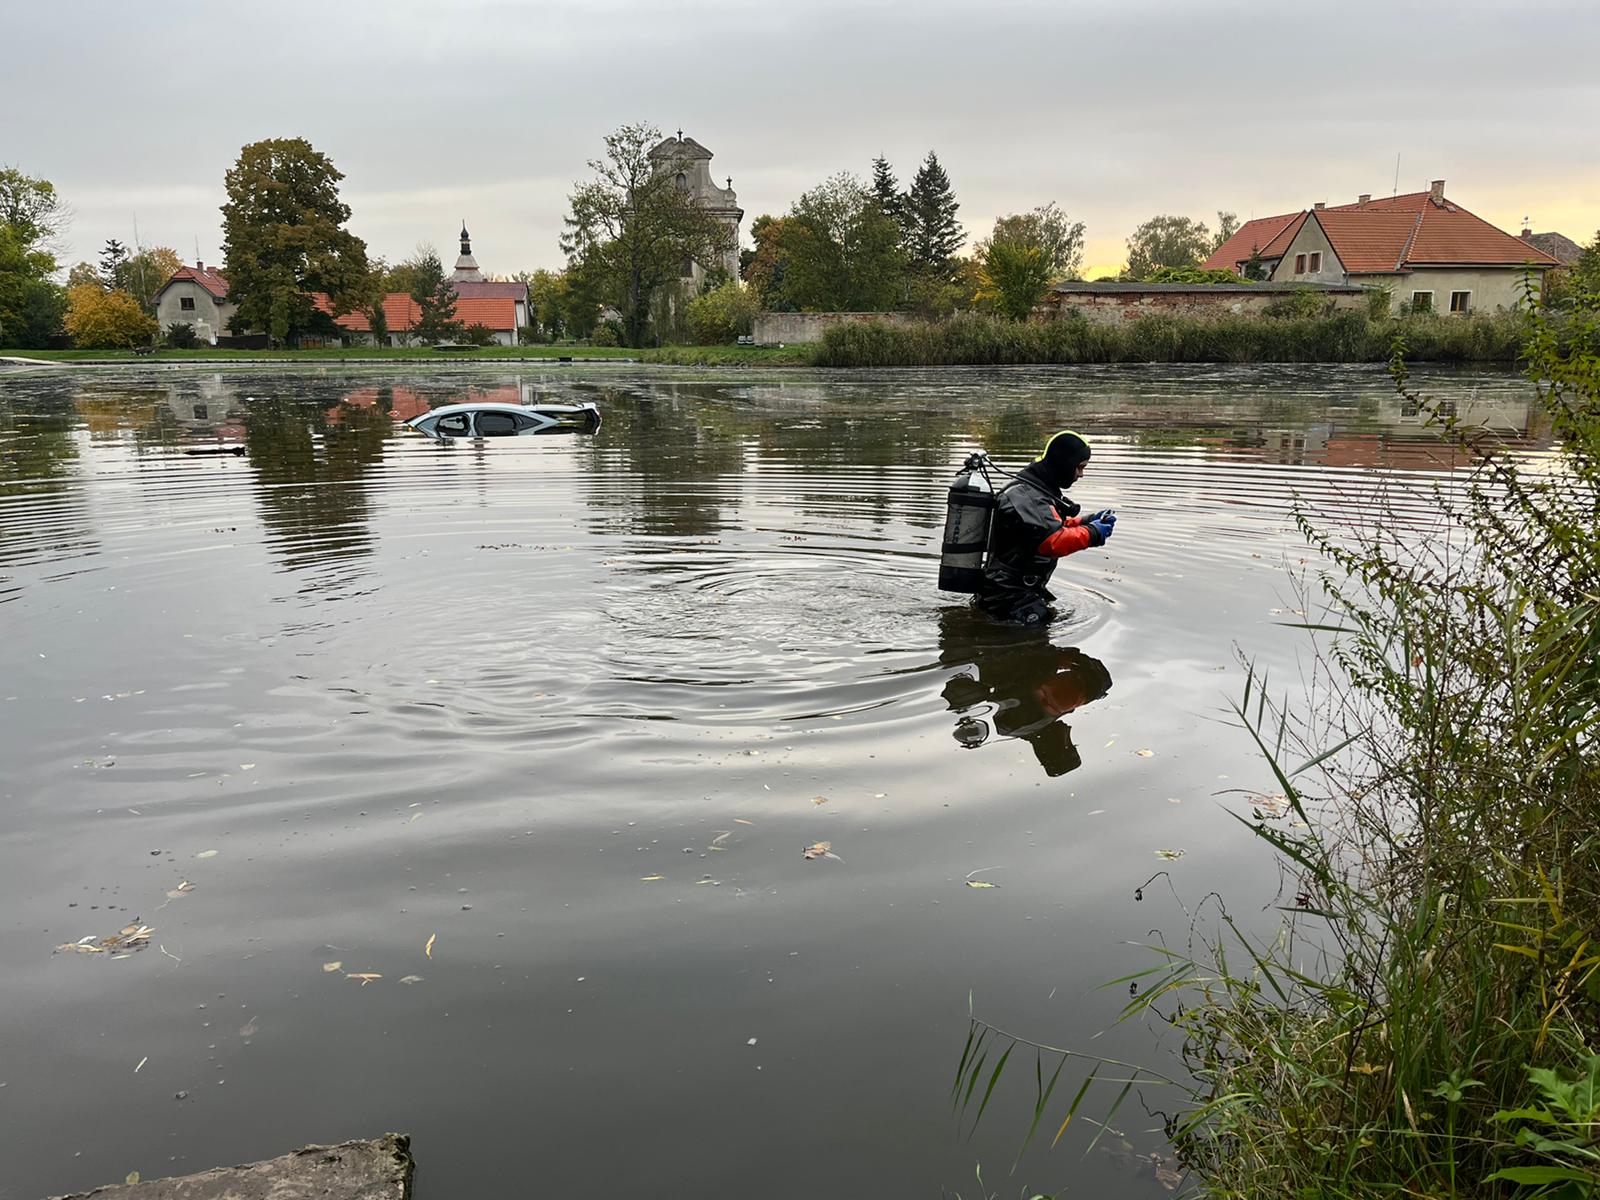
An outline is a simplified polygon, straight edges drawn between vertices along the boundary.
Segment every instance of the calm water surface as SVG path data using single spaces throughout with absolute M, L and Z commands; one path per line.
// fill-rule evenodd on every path
M 1163 867 L 1189 901 L 1218 886 L 1246 913 L 1272 903 L 1276 875 L 1225 808 L 1268 778 L 1224 713 L 1240 683 L 1235 646 L 1290 675 L 1301 636 L 1286 628 L 1305 554 L 1288 514 L 1296 492 L 1331 520 L 1362 522 L 1378 498 L 1431 483 L 1452 464 L 1370 368 L 1141 368 L 829 375 L 567 367 L 523 370 L 53 370 L 0 376 L 0 1198 L 23 1198 L 267 1157 L 307 1142 L 411 1132 L 421 1195 L 938 1196 L 1028 1185 L 1117 1198 L 1164 1194 L 1144 1158 L 1161 1150 L 1158 1091 L 1130 1099 L 1091 1155 L 1088 1126 L 1006 1174 L 1032 1113 L 1032 1067 L 1001 1088 L 973 1139 L 958 1136 L 946 1104 L 968 1012 L 1053 1043 L 1168 1066 L 1153 1029 L 1112 1025 L 1126 991 L 1098 985 L 1152 961 L 1135 943 L 1183 929 L 1176 903 L 1133 894 Z M 1090 436 L 1096 455 L 1074 496 L 1122 515 L 1111 545 L 1072 557 L 1055 577 L 1068 613 L 1042 643 L 983 626 L 933 587 L 945 484 L 972 447 L 1016 465 L 1063 425 Z M 606 414 L 600 433 L 440 446 L 401 432 L 394 419 L 462 398 L 595 399 Z M 1508 374 L 1436 376 L 1464 413 L 1540 453 L 1524 385 Z M 124 958 L 52 951 L 135 922 L 154 927 L 149 946 Z

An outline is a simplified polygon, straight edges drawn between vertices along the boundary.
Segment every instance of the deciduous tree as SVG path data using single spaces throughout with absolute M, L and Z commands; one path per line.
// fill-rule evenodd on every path
M 368 273 L 365 243 L 345 228 L 351 212 L 339 197 L 338 183 L 344 176 L 304 138 L 264 140 L 246 145 L 226 177 L 227 202 L 223 205 L 225 269 L 232 299 L 240 306 L 235 324 L 265 330 L 275 343 L 293 342 L 302 332 L 327 329 L 331 322 L 313 304 L 311 293 L 327 293 L 337 314 L 350 311 L 358 302 Z
M 1128 240 L 1128 262 L 1125 277 L 1134 280 L 1147 280 L 1152 272 L 1162 267 L 1199 267 L 1214 247 L 1210 232 L 1205 223 L 1181 216 L 1158 215 L 1138 226 Z
M 58 266 L 53 243 L 66 224 L 67 213 L 50 182 L 27 176 L 13 167 L 0 168 L 0 345 L 21 348 L 43 348 L 61 337 L 66 304 L 65 291 L 49 279 Z
M 797 199 L 778 232 L 775 256 L 783 262 L 782 294 L 795 308 L 805 311 L 880 311 L 893 308 L 903 294 L 904 258 L 900 247 L 899 227 L 881 209 L 874 195 L 853 176 L 841 172 Z
M 693 196 L 675 182 L 687 163 L 652 160 L 650 151 L 661 141 L 660 131 L 648 124 L 627 124 L 605 137 L 605 155 L 588 163 L 594 177 L 571 193 L 561 248 L 569 257 L 569 269 L 579 272 L 620 315 L 624 339 L 630 346 L 644 345 L 649 335 L 652 303 L 663 289 L 680 286 L 690 263 L 712 266 L 732 245 L 729 229 L 695 202 Z
M 135 253 L 127 258 L 120 271 L 120 281 L 114 285 L 132 294 L 140 303 L 147 313 L 154 314 L 156 296 L 176 271 L 184 265 L 176 251 L 170 247 L 158 246 Z
M 1052 284 L 1077 276 L 1081 270 L 1084 239 L 1084 224 L 1071 222 L 1052 202 L 1032 211 L 999 218 L 990 237 L 978 245 L 977 257 L 981 271 L 979 298 L 1003 314 L 1016 319 L 1027 318 Z
M 128 292 L 120 290 L 108 291 L 93 283 L 72 287 L 68 293 L 68 306 L 65 321 L 67 330 L 76 345 L 83 348 L 126 348 L 149 343 L 158 331 L 157 323 L 144 312 L 137 299 Z

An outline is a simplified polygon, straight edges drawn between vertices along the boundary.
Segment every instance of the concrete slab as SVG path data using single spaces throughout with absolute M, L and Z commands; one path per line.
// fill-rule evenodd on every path
M 207 1171 L 196 1175 L 108 1186 L 54 1200 L 279 1200 L 411 1200 L 413 1168 L 408 1136 L 390 1133 L 376 1140 L 347 1142 L 329 1146 L 309 1146 L 272 1160 Z

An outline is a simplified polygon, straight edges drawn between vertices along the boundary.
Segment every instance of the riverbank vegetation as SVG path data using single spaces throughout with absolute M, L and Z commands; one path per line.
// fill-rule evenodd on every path
M 959 314 L 945 321 L 896 324 L 881 322 L 840 324 L 827 329 L 811 357 L 815 366 L 842 367 L 1178 362 L 1385 362 L 1396 337 L 1404 339 L 1416 361 L 1463 362 L 1510 362 L 1517 359 L 1525 341 L 1525 319 L 1516 313 L 1482 314 L 1465 318 L 1424 315 L 1390 318 L 1345 311 L 1331 316 L 1195 319 L 1153 315 L 1118 325 L 1101 325 L 1079 317 L 1023 322 L 982 314 Z

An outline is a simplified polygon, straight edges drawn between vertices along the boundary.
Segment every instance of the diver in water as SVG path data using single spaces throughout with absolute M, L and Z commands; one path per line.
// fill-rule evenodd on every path
M 1062 430 L 1049 439 L 1042 453 L 999 494 L 995 508 L 988 558 L 974 600 L 979 609 L 992 618 L 1024 625 L 1043 625 L 1054 616 L 1053 596 L 1046 585 L 1059 559 L 1083 549 L 1104 545 L 1113 532 L 1116 517 L 1109 508 L 1080 518 L 1080 507 L 1062 493 L 1083 475 L 1091 454 L 1089 444 L 1077 433 Z

